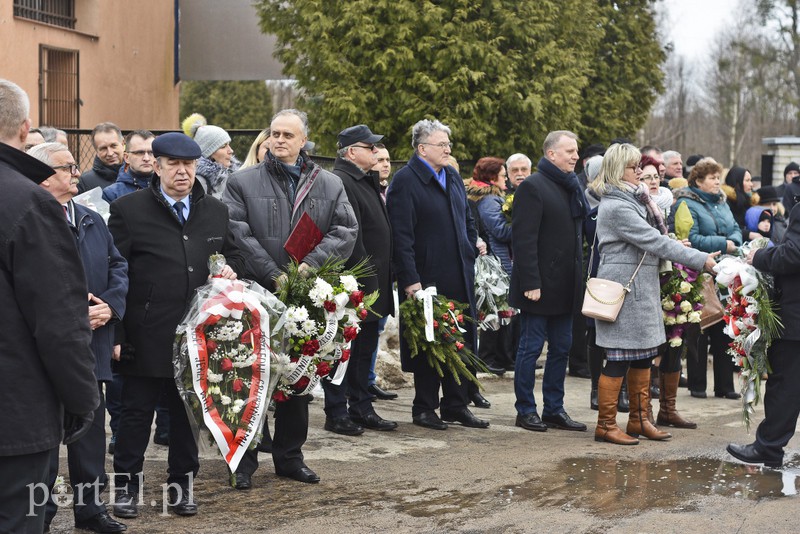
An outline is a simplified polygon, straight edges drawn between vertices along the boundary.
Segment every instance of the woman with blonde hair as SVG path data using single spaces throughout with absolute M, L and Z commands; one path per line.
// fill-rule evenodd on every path
M 241 169 L 245 169 L 256 165 L 263 160 L 268 149 L 268 145 L 270 137 L 270 129 L 266 128 L 259 133 L 251 145 L 246 158 L 240 168 Z
M 597 277 L 615 281 L 625 286 L 633 279 L 616 321 L 596 321 L 596 343 L 606 349 L 607 361 L 598 384 L 599 415 L 594 439 L 624 445 L 638 445 L 638 434 L 652 440 L 669 439 L 671 434 L 660 431 L 650 420 L 649 408 L 650 365 L 659 345 L 666 341 L 660 298 L 659 259 L 663 258 L 678 262 L 696 269 L 711 268 L 715 265 L 714 254 L 702 253 L 668 237 L 662 212 L 650 196 L 646 185 L 640 181 L 640 152 L 630 144 L 614 144 L 605 153 L 599 176 L 589 185 L 601 199 L 598 211 L 596 235 L 600 257 Z M 616 425 L 618 395 L 623 379 L 627 375 L 630 400 L 630 413 L 626 434 Z

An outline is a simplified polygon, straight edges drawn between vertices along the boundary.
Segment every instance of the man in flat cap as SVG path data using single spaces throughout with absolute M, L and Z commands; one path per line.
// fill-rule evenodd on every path
M 111 203 L 109 226 L 119 252 L 128 260 L 130 285 L 127 297 L 127 311 L 116 338 L 122 343 L 122 355 L 114 367 L 123 377 L 121 414 L 114 456 L 115 485 L 117 492 L 113 508 L 116 517 L 132 518 L 138 515 L 144 456 L 149 440 L 154 411 L 164 389 L 167 395 L 170 424 L 170 436 L 168 465 L 169 503 L 174 513 L 185 516 L 197 514 L 197 507 L 193 500 L 192 482 L 199 469 L 198 450 L 185 409 L 176 389 L 172 360 L 175 331 L 196 288 L 206 283 L 209 276 L 208 260 L 210 255 L 222 253 L 229 263 L 221 274 L 224 278 L 235 279 L 242 266 L 242 256 L 234 244 L 225 204 L 205 193 L 195 178 L 196 160 L 202 155 L 198 144 L 183 133 L 168 133 L 157 137 L 152 145 L 156 173 L 149 187 L 122 197 Z
M 354 250 L 346 266 L 352 266 L 363 260 L 368 260 L 375 271 L 375 275 L 359 279 L 366 294 L 379 290 L 379 298 L 372 307 L 374 311 L 361 324 L 361 330 L 351 346 L 351 355 L 345 378 L 349 397 L 349 411 L 344 384 L 338 386 L 323 380 L 325 394 L 326 430 L 343 435 L 357 435 L 363 433 L 364 427 L 380 431 L 388 431 L 396 428 L 398 423 L 382 419 L 373 408 L 369 389 L 369 378 L 372 356 L 378 345 L 379 329 L 379 319 L 392 313 L 393 307 L 391 272 L 391 232 L 387 212 L 380 193 L 380 177 L 378 171 L 371 170 L 377 162 L 378 144 L 384 136 L 375 134 L 364 124 L 347 128 L 338 135 L 338 148 L 333 173 L 340 177 L 358 222 L 358 232 Z
M 323 235 L 321 241 L 300 260 L 300 269 L 320 267 L 329 258 L 348 259 L 352 254 L 358 232 L 358 225 L 340 178 L 313 163 L 304 149 L 308 134 L 308 121 L 306 113 L 293 109 L 286 109 L 275 114 L 271 122 L 269 147 L 262 164 L 233 173 L 222 199 L 230 210 L 231 226 L 245 258 L 245 275 L 268 289 L 275 289 L 291 260 L 284 246 L 303 215 L 308 214 Z M 319 483 L 319 477 L 305 464 L 301 448 L 307 439 L 309 394 L 276 403 L 272 456 L 276 474 L 306 483 Z M 243 490 L 251 488 L 251 476 L 258 466 L 256 451 L 246 451 L 235 474 L 235 488 Z

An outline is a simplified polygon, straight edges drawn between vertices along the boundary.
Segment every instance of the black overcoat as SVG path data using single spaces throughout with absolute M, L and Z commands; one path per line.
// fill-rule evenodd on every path
M 2 332 L 0 339 L 0 429 L 4 430 L 0 444 L 0 456 L 30 455 L 58 447 L 63 433 L 62 410 L 81 415 L 94 411 L 99 404 L 98 386 L 94 374 L 94 358 L 90 348 L 91 332 L 88 319 L 87 290 L 80 258 L 61 206 L 49 192 L 37 185 L 54 172 L 47 165 L 8 145 L 0 142 L 0 317 Z
M 384 202 L 380 194 L 380 181 L 377 171 L 372 171 L 366 174 L 351 162 L 342 158 L 337 158 L 332 172 L 341 178 L 346 194 L 355 214 L 358 224 L 358 232 L 354 249 L 347 263 L 349 267 L 368 257 L 376 275 L 358 280 L 365 285 L 363 289 L 367 294 L 379 290 L 379 298 L 372 307 L 376 314 L 369 314 L 366 321 L 374 321 L 393 313 L 392 275 L 391 270 L 392 238 L 388 215 Z
M 208 260 L 211 254 L 222 253 L 233 270 L 240 274 L 243 264 L 241 254 L 234 244 L 229 224 L 227 207 L 220 201 L 206 194 L 199 183 L 195 181 L 190 198 L 190 213 L 185 225 L 181 226 L 174 211 L 160 192 L 160 180 L 155 176 L 150 187 L 121 197 L 111 204 L 109 227 L 119 251 L 128 262 L 129 284 L 126 312 L 117 340 L 131 344 L 135 350 L 134 359 L 115 363 L 114 371 L 129 375 L 169 378 L 174 376 L 172 358 L 175 332 L 196 289 L 206 283 L 209 275 Z
M 398 284 L 398 292 L 402 300 L 405 296 L 405 288 L 418 282 L 424 287 L 436 286 L 438 294 L 470 305 L 470 316 L 474 318 L 474 264 L 476 253 L 477 234 L 462 180 L 453 167 L 446 167 L 446 193 L 437 181 L 431 170 L 418 156 L 414 154 L 407 164 L 395 174 L 387 191 L 387 208 L 392 228 L 393 242 L 393 265 Z M 401 358 L 404 371 L 414 371 L 417 364 L 428 365 L 424 358 L 418 358 L 412 362 L 408 348 L 401 334 Z M 471 344 L 475 337 L 474 323 L 468 323 L 466 337 Z
M 512 248 L 514 255 L 509 304 L 526 312 L 541 315 L 558 315 L 572 312 L 580 297 L 582 269 L 582 219 L 573 218 L 570 211 L 570 192 L 537 171 L 522 182 L 515 193 L 512 214 Z M 541 289 L 541 299 L 535 302 L 525 297 L 524 291 Z

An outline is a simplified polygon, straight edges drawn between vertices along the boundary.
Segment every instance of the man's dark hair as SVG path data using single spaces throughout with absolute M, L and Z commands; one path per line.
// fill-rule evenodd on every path
M 132 131 L 125 136 L 124 141 L 126 151 L 132 137 L 136 136 L 140 137 L 145 140 L 156 137 L 153 133 L 148 130 L 136 130 Z
M 113 123 L 109 122 L 104 122 L 95 126 L 91 133 L 91 140 L 94 147 L 96 148 L 95 141 L 95 137 L 97 133 L 115 132 L 120 140 L 123 140 L 123 136 L 121 131 L 119 127 Z

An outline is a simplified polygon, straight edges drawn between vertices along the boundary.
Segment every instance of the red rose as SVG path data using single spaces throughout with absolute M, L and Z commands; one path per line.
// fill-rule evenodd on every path
M 360 291 L 355 291 L 350 294 L 350 301 L 352 305 L 356 307 L 360 305 L 363 301 L 364 296 L 364 292 L 359 290 Z
M 356 337 L 358 333 L 358 329 L 356 327 L 352 326 L 347 326 L 349 327 L 344 328 L 343 334 L 345 341 L 349 341 L 348 342 L 352 340 Z
M 434 328 L 437 329 L 439 328 L 439 324 L 438 321 L 434 320 L 433 323 Z
M 453 327 L 450 329 L 451 333 L 455 334 L 457 330 L 455 329 L 457 328 Z
M 323 303 L 323 305 L 324 309 L 328 312 L 332 313 L 336 311 L 336 306 L 335 302 L 327 300 Z
M 276 402 L 284 402 L 288 401 L 290 397 L 280 390 L 276 390 L 272 397 Z
M 457 316 L 457 320 L 459 323 L 463 323 L 464 320 L 463 315 L 464 314 L 458 314 Z
M 441 317 L 443 321 L 446 321 L 448 319 L 449 315 L 445 313 L 446 314 L 442 314 L 442 317 Z
M 345 362 L 349 360 L 350 356 L 350 351 L 349 349 L 345 349 L 342 351 L 342 355 L 340 359 L 341 362 Z
M 310 381 L 309 377 L 307 376 L 302 376 L 295 384 L 294 386 L 293 386 L 296 391 L 303 391 L 308 385 Z
M 227 372 L 232 370 L 233 368 L 233 363 L 231 359 L 227 358 L 223 358 L 220 363 L 220 367 L 223 372 Z
M 327 376 L 331 372 L 331 367 L 328 362 L 322 361 L 317 364 L 316 374 L 321 377 Z
M 479 316 L 478 317 L 480 321 L 483 321 L 485 318 L 485 313 L 483 312 L 479 312 Z
M 312 356 L 318 352 L 320 347 L 319 345 L 319 341 L 315 339 L 307 341 L 303 344 L 302 350 L 302 354 L 308 356 Z
M 361 320 L 365 320 L 366 319 L 368 315 L 368 311 L 364 308 L 363 308 L 359 310 L 358 315 Z
M 239 392 L 244 388 L 244 383 L 242 379 L 238 378 L 233 381 L 232 387 L 233 391 L 238 393 Z
M 451 311 L 455 310 L 455 306 L 453 302 L 451 301 L 448 302 L 448 307 Z
M 217 350 L 218 346 L 215 340 L 207 340 L 206 345 L 207 351 L 211 352 L 215 352 Z
M 672 298 L 673 302 L 678 303 L 680 303 L 682 300 L 683 299 L 681 294 L 677 293 Z
M 455 344 L 458 351 L 462 350 L 464 348 L 464 344 L 462 342 L 456 341 Z

